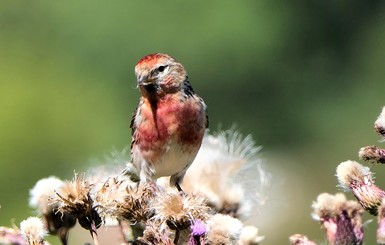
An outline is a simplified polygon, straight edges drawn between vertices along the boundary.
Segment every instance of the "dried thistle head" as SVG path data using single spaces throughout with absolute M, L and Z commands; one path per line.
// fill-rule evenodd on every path
M 29 203 L 31 207 L 35 208 L 40 215 L 41 215 L 44 222 L 49 233 L 58 235 L 62 241 L 66 241 L 68 236 L 68 230 L 76 224 L 76 218 L 70 214 L 66 212 L 63 213 L 58 210 L 59 206 L 58 202 L 54 200 L 56 195 L 54 191 L 60 189 L 63 185 L 65 183 L 56 177 L 50 176 L 52 177 L 45 178 L 38 181 L 35 185 L 30 191 L 30 196 Z
M 359 156 L 362 160 L 367 161 L 373 163 L 380 163 L 385 164 L 385 149 L 381 149 L 375 146 L 368 146 L 361 148 L 359 151 Z
M 95 194 L 96 198 L 98 212 L 103 219 L 108 216 L 118 220 L 124 220 L 134 222 L 144 221 L 148 219 L 151 214 L 151 211 L 148 204 L 155 194 L 156 188 L 153 184 L 147 183 L 132 184 L 132 182 L 123 180 L 120 181 L 115 178 L 109 178 Z
M 290 235 L 289 240 L 291 245 L 315 245 L 317 244 L 307 238 L 305 235 L 299 234 L 295 234 L 291 236 Z
M 209 208 L 205 203 L 205 199 L 198 195 L 193 194 L 189 195 L 184 195 L 179 192 L 173 188 L 169 188 L 165 190 L 161 190 L 157 192 L 155 197 L 151 203 L 151 207 L 154 213 L 153 219 L 161 223 L 166 223 L 171 229 L 176 230 L 181 230 L 185 229 L 191 225 L 193 221 L 198 219 L 203 221 L 208 218 L 208 214 Z
M 374 124 L 375 129 L 377 133 L 378 133 L 384 137 L 385 137 L 385 107 L 383 107 L 381 112 Z
M 29 203 L 30 207 L 35 208 L 39 214 L 48 214 L 58 207 L 58 203 L 53 201 L 52 198 L 55 194 L 55 190 L 59 189 L 64 183 L 58 177 L 51 176 L 51 177 L 40 179 L 30 191 L 30 196 Z
M 346 161 L 339 164 L 337 168 L 337 173 L 336 175 L 340 186 L 347 190 L 351 190 L 352 192 L 364 209 L 373 215 L 377 215 L 377 208 L 380 204 L 382 199 L 385 195 L 384 191 L 374 184 L 373 175 L 368 167 L 363 166 L 355 161 Z
M 207 220 L 207 224 L 208 230 L 206 238 L 206 242 L 209 244 L 213 244 L 217 245 L 224 244 L 238 244 L 242 233 L 243 224 L 239 220 L 228 215 L 218 214 L 214 214 L 216 215 L 211 216 L 209 220 Z
M 319 195 L 318 195 L 317 199 L 312 205 L 313 210 L 312 217 L 316 220 L 323 221 L 332 218 L 334 218 L 339 215 L 344 204 L 347 201 L 345 195 L 341 193 L 337 193 L 336 195 L 332 195 L 328 193 L 323 193 Z
M 162 228 L 162 224 L 157 221 L 153 220 L 148 220 L 146 223 L 144 233 L 143 231 L 143 236 L 139 237 L 135 243 L 136 244 L 144 244 L 142 245 L 149 244 L 170 245 L 174 244 L 170 238 L 172 235 L 168 229 L 164 229 Z
M 37 217 L 31 217 L 21 222 L 20 225 L 21 234 L 22 234 L 26 242 L 30 245 L 45 245 L 44 238 L 46 236 L 47 232 L 43 223 L 42 220 Z
M 258 245 L 264 238 L 264 236 L 260 236 L 259 233 L 258 228 L 257 228 L 254 226 L 244 226 L 242 230 L 241 236 L 240 239 L 240 244 L 245 245 Z
M 93 230 L 92 226 L 99 227 L 102 221 L 94 206 L 94 201 L 90 194 L 91 190 L 91 186 L 86 179 L 82 176 L 75 174 L 74 180 L 70 182 L 67 181 L 60 189 L 56 191 L 57 196 L 56 200 L 59 204 L 58 210 L 63 213 L 67 212 L 74 216 L 78 219 L 80 225 L 84 228 L 88 230 Z
M 113 212 L 116 207 L 116 203 L 122 200 L 122 197 L 126 194 L 126 190 L 129 184 L 124 180 L 120 180 L 116 177 L 111 177 L 95 186 L 93 194 L 95 197 L 95 205 L 98 212 L 104 223 L 106 223 L 110 218 L 114 219 L 117 217 L 112 217 Z
M 317 197 L 317 201 L 313 203 L 312 207 L 313 209 L 313 216 L 317 221 L 318 219 L 326 231 L 328 240 L 330 244 L 361 244 L 363 240 L 363 233 L 362 222 L 363 208 L 355 201 L 347 201 L 345 195 L 338 193 L 335 196 L 327 193 L 322 193 Z
M 205 197 L 209 206 L 218 212 L 231 215 L 238 218 L 246 218 L 249 214 L 251 203 L 258 198 L 254 193 L 264 196 L 261 190 L 270 185 L 270 181 L 266 186 L 263 181 L 267 180 L 265 173 L 267 171 L 260 172 L 261 168 L 261 163 L 256 154 L 261 148 L 256 146 L 250 135 L 245 137 L 234 129 L 230 129 L 214 135 L 206 134 L 203 140 L 201 148 L 193 163 L 189 168 L 185 176 L 183 184 L 183 189 L 188 193 L 197 193 Z M 248 174 L 252 172 L 253 176 Z

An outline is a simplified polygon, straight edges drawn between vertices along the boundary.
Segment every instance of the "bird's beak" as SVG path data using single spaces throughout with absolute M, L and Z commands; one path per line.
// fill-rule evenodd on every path
M 141 86 L 146 85 L 144 84 L 148 83 L 148 76 L 146 75 L 142 75 L 144 76 L 138 76 L 137 79 L 138 85 Z
M 140 76 L 137 78 L 138 86 L 146 86 L 153 85 L 155 83 L 155 79 L 149 77 L 149 75 L 142 75 L 144 76 Z
M 141 90 L 143 89 L 148 92 L 152 91 L 156 91 L 157 86 L 156 85 L 155 79 L 151 79 L 148 75 L 144 75 L 142 76 L 138 76 L 137 80 L 138 84 L 138 86 Z

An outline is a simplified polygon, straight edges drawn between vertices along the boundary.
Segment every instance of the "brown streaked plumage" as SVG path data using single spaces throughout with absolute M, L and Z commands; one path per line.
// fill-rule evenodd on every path
M 133 163 L 140 173 L 140 177 L 141 181 L 147 181 L 152 178 L 156 178 L 164 176 L 171 176 L 170 184 L 175 186 L 181 191 L 180 185 L 187 169 L 193 161 L 201 145 L 205 130 L 208 126 L 208 117 L 205 103 L 193 90 L 188 80 L 186 71 L 182 65 L 173 58 L 166 54 L 157 53 L 145 56 L 140 59 L 135 68 L 135 72 L 137 79 L 139 89 L 142 95 L 133 116 L 131 123 L 132 133 L 131 156 Z

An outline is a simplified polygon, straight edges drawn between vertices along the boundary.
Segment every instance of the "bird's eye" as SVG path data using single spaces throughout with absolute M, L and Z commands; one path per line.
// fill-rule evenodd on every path
M 159 71 L 157 72 L 163 72 L 167 66 L 159 66 L 157 70 Z

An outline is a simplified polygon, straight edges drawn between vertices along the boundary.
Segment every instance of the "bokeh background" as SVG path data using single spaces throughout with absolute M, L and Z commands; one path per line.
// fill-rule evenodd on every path
M 73 172 L 86 170 L 94 158 L 103 158 L 112 148 L 123 149 L 130 143 L 129 121 L 140 94 L 135 87 L 134 66 L 143 55 L 156 52 L 170 53 L 186 66 L 195 91 L 204 98 L 209 107 L 211 130 L 231 127 L 234 123 L 242 133 L 252 135 L 263 148 L 261 155 L 265 160 L 265 166 L 273 175 L 271 196 L 255 222 L 266 237 L 264 244 L 288 244 L 288 237 L 294 233 L 304 233 L 314 240 L 321 241 L 325 238 L 319 224 L 311 219 L 311 204 L 321 192 L 337 193 L 335 169 L 339 162 L 350 159 L 357 160 L 357 152 L 360 147 L 373 144 L 381 145 L 372 125 L 385 103 L 385 1 L 266 1 L 254 0 L 232 1 L 86 1 L 4 0 L 0 4 L 0 225 L 16 224 L 33 213 L 28 207 L 28 191 L 38 179 L 52 175 L 72 179 Z M 378 185 L 385 186 L 385 167 L 373 166 Z M 374 221 L 366 230 L 367 244 L 374 244 L 376 226 Z

